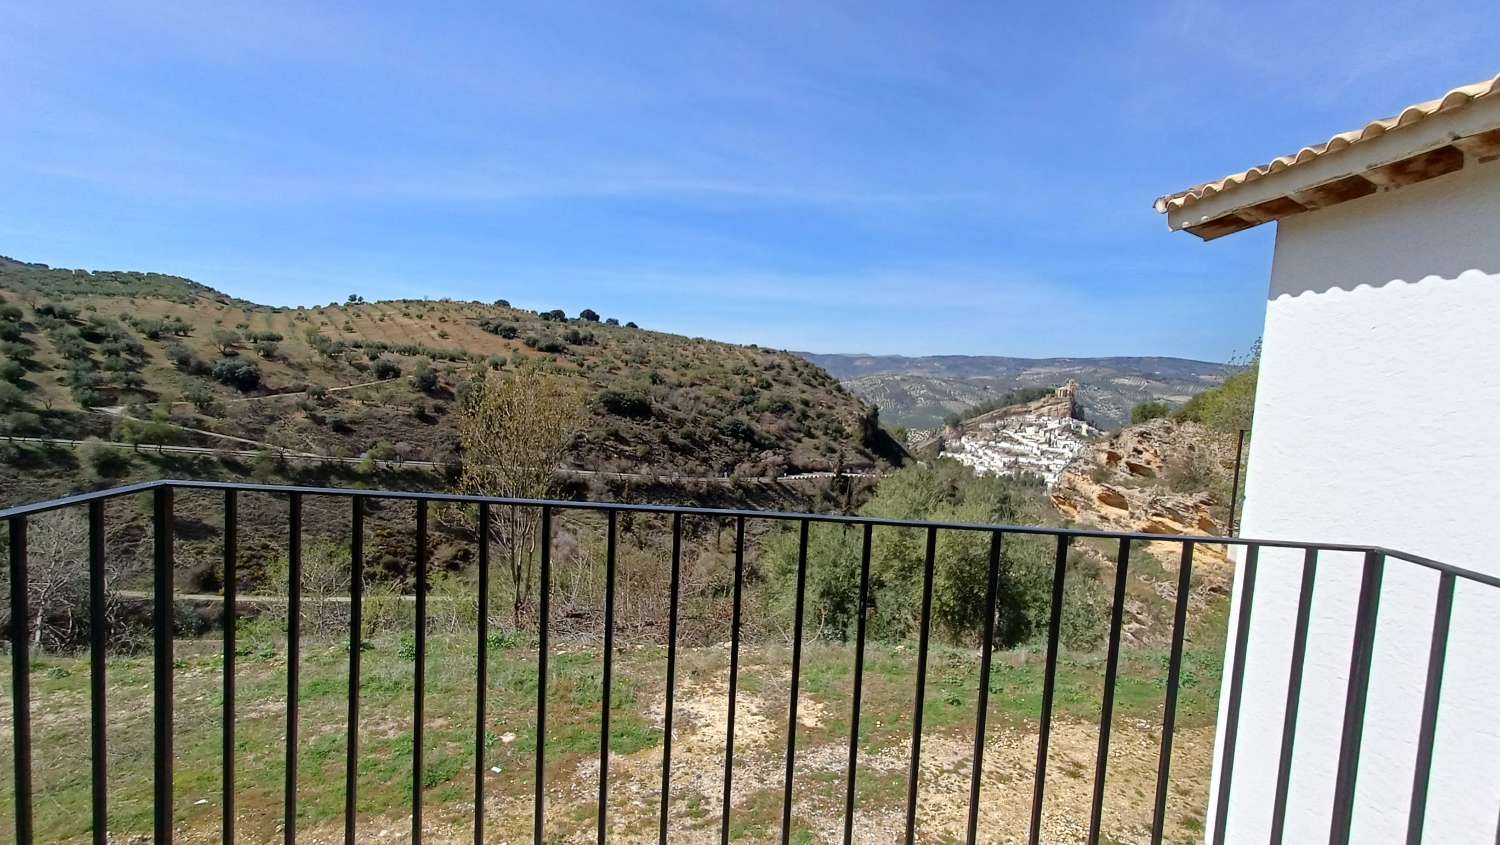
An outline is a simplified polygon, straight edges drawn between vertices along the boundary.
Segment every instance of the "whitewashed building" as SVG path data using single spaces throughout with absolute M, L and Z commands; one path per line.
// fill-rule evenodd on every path
M 1464 87 L 1262 166 L 1158 199 L 1170 227 L 1208 240 L 1269 222 L 1277 225 L 1241 535 L 1369 544 L 1409 551 L 1490 575 L 1500 575 L 1500 122 L 1499 77 Z M 1247 649 L 1237 746 L 1224 813 L 1210 806 L 1207 842 L 1322 843 L 1348 814 L 1351 842 L 1408 843 L 1415 815 L 1422 843 L 1496 843 L 1500 810 L 1500 590 L 1459 580 L 1455 592 L 1423 815 L 1412 801 L 1440 576 L 1416 567 L 1384 566 L 1352 803 L 1334 801 L 1351 666 L 1351 645 L 1364 568 L 1360 556 L 1324 555 L 1318 562 L 1308 609 L 1300 707 L 1287 719 L 1289 676 L 1304 571 L 1301 553 L 1265 551 L 1260 555 L 1246 643 L 1232 643 L 1229 650 Z M 1226 777 L 1215 757 L 1214 796 Z M 1243 564 L 1234 611 L 1242 598 Z

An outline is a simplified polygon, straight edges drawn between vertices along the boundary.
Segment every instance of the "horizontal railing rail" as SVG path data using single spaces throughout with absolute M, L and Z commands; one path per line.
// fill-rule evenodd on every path
M 965 842 L 976 844 L 1002 549 L 1009 536 L 1046 536 L 1055 542 L 1039 725 L 1027 842 L 1037 845 L 1041 836 L 1070 544 L 1082 537 L 1118 541 L 1087 842 L 1100 842 L 1127 583 L 1133 541 L 1180 545 L 1151 819 L 1151 843 L 1161 843 L 1164 832 L 1195 549 L 1212 544 L 1243 548 L 1223 730 L 1219 746 L 1214 843 L 1225 842 L 1253 604 L 1262 548 L 1301 550 L 1303 559 L 1270 841 L 1281 843 L 1313 592 L 1321 552 L 1356 553 L 1363 559 L 1331 819 L 1331 843 L 1348 843 L 1384 568 L 1391 559 L 1434 571 L 1439 575 L 1407 841 L 1420 842 L 1454 593 L 1459 580 L 1500 588 L 1500 579 L 1408 553 L 1367 545 L 964 523 L 663 505 L 502 498 L 459 494 L 160 479 L 0 510 L 9 532 L 10 638 L 16 843 L 32 845 L 34 839 L 29 628 L 34 612 L 28 596 L 28 519 L 65 508 L 87 508 L 89 588 L 91 821 L 93 843 L 106 845 L 108 825 L 107 703 L 105 677 L 105 501 L 132 495 L 152 496 L 152 699 L 154 839 L 164 845 L 173 841 L 174 496 L 177 491 L 219 492 L 223 498 L 223 649 L 222 842 L 235 840 L 235 627 L 240 493 L 283 496 L 287 509 L 287 690 L 283 837 L 289 845 L 297 839 L 303 504 L 310 497 L 338 497 L 350 501 L 350 575 L 345 810 L 345 842 L 356 842 L 365 515 L 371 501 L 407 501 L 415 505 L 413 536 L 415 633 L 412 742 L 411 838 L 420 843 L 423 833 L 423 765 L 427 662 L 429 507 L 436 502 L 474 505 L 478 511 L 478 621 L 476 633 L 473 834 L 479 844 L 485 833 L 485 771 L 490 554 L 487 530 L 495 507 L 535 508 L 539 522 L 537 682 L 533 838 L 544 843 L 552 560 L 555 515 L 583 510 L 604 515 L 606 530 L 597 826 L 600 844 L 609 832 L 610 734 L 616 603 L 616 547 L 620 514 L 641 513 L 671 517 L 669 605 L 659 841 L 668 842 L 684 517 L 706 517 L 733 523 L 733 587 L 720 840 L 730 841 L 736 716 L 746 565 L 746 522 L 752 520 L 791 522 L 798 527 L 797 555 L 780 842 L 791 841 L 810 525 L 829 522 L 863 529 L 842 841 L 852 843 L 871 574 L 872 536 L 877 529 L 914 529 L 925 533 L 916 651 L 916 673 L 902 842 L 915 842 L 925 700 L 939 534 L 976 531 L 990 538 Z

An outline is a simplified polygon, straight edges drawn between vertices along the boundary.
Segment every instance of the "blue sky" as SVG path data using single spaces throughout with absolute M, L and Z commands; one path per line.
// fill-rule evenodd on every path
M 1039 355 L 1166 354 L 1219 360 L 1248 347 L 1261 328 L 1274 231 L 1267 226 L 1208 244 L 1169 231 L 1149 206 L 1155 196 L 1261 162 L 1500 70 L 1500 7 L 1489 3 L 1041 3 L 446 4 L 442 3 L 12 3 L 1 6 L 0 253 L 59 266 L 172 271 L 264 304 L 316 304 L 347 296 L 506 299 L 525 307 L 597 311 L 671 332 L 814 351 Z

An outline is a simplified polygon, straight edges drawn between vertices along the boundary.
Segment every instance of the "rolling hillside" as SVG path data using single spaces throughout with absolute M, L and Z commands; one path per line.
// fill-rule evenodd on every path
M 455 416 L 463 386 L 477 374 L 535 365 L 577 382 L 591 401 L 591 418 L 570 451 L 570 465 L 589 470 L 709 476 L 764 475 L 877 466 L 892 447 L 866 405 L 817 366 L 788 353 L 654 332 L 586 312 L 587 319 L 511 308 L 508 304 L 441 300 L 351 301 L 310 308 L 272 307 L 236 299 L 190 280 L 162 274 L 54 269 L 7 259 L 0 262 L 0 393 L 5 434 L 80 439 L 87 437 L 255 450 L 262 448 L 344 457 L 397 458 L 448 463 L 457 459 Z M 58 487 L 77 486 L 59 474 Z
M 1200 392 L 1219 384 L 1236 369 L 1228 365 L 1166 357 L 1052 358 L 1033 359 L 995 356 L 938 356 L 916 357 L 848 354 L 797 353 L 839 379 L 851 392 L 879 408 L 883 422 L 923 430 L 941 425 L 943 418 L 1025 387 L 1051 387 L 1072 379 L 1080 383 L 1079 401 L 1088 420 L 1099 427 L 1114 428 L 1128 422 L 1131 408 L 1141 402 L 1159 398 L 1178 405 Z

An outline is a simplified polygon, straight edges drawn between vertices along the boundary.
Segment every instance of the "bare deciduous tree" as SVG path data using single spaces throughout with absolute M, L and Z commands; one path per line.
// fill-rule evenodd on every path
M 459 435 L 463 454 L 460 488 L 470 494 L 512 498 L 546 498 L 556 491 L 556 471 L 587 416 L 587 405 L 576 385 L 532 366 L 504 376 L 493 372 L 475 380 L 459 419 Z M 501 550 L 512 593 L 512 621 L 519 627 L 525 614 L 533 586 L 538 521 L 535 509 L 516 506 L 501 506 L 493 509 L 489 536 Z
M 88 526 L 82 511 L 68 509 L 29 518 L 27 528 L 27 590 L 29 612 L 27 639 L 34 651 L 69 652 L 86 647 L 89 630 Z M 115 553 L 105 555 L 105 626 L 107 642 L 119 646 L 125 633 L 118 583 L 129 555 L 120 555 L 117 544 L 107 544 Z M 9 594 L 8 569 L 0 574 L 0 592 Z

